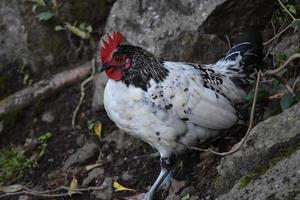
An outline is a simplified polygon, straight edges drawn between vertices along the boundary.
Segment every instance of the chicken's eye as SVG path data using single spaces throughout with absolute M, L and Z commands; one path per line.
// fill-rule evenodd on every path
M 115 59 L 117 62 L 121 62 L 122 61 L 122 57 L 120 56 L 116 56 Z

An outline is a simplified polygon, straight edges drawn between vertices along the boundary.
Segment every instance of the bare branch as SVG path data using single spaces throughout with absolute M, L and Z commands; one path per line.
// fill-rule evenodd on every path
M 85 78 L 89 74 L 91 67 L 90 61 L 76 68 L 66 71 L 60 73 L 55 75 L 50 79 L 46 80 L 42 80 L 36 83 L 31 86 L 26 88 L 11 95 L 0 101 L 0 116 L 6 113 L 19 110 L 31 104 L 35 101 L 41 98 L 47 97 L 65 87 L 73 84 Z
M 28 188 L 25 188 L 21 191 L 3 194 L 4 195 L 0 195 L 0 199 L 3 198 L 11 196 L 25 195 L 23 194 L 34 196 L 49 198 L 54 197 L 60 197 L 69 196 L 69 193 L 65 192 L 61 193 L 53 193 L 55 192 L 64 191 L 68 191 L 69 187 L 61 186 L 52 190 L 38 191 L 32 190 Z M 82 192 L 85 192 L 93 190 L 102 190 L 106 188 L 102 186 L 98 186 L 100 187 L 93 187 L 79 188 L 71 194 L 82 194 Z
M 269 76 L 274 75 L 280 72 L 285 68 L 287 67 L 289 63 L 296 59 L 300 58 L 300 53 L 297 53 L 295 54 L 290 57 L 289 57 L 287 61 L 285 61 L 285 63 L 278 68 L 274 70 L 268 70 L 261 75 L 265 76 Z
M 296 19 L 284 5 L 281 1 L 282 0 L 276 0 L 278 1 L 280 5 L 285 11 L 293 20 L 294 22 Z

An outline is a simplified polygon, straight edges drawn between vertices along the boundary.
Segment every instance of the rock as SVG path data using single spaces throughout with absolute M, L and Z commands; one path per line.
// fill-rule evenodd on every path
M 99 187 L 103 187 L 103 190 L 96 190 L 91 193 L 95 196 L 96 199 L 105 200 L 111 199 L 112 195 L 112 187 L 113 189 L 112 184 L 113 181 L 111 177 L 106 177 L 103 182 L 101 186 Z
M 103 104 L 104 91 L 107 80 L 108 80 L 106 75 L 103 73 L 99 73 L 95 75 L 94 82 L 94 91 L 92 101 L 92 108 L 93 112 L 95 112 L 100 109 Z
M 52 112 L 50 111 L 46 111 L 48 112 L 43 113 L 41 120 L 44 122 L 48 123 L 52 123 L 53 122 L 55 118 Z
M 118 129 L 116 130 L 115 130 L 111 133 L 106 136 L 103 140 L 104 141 L 109 145 L 111 143 L 115 143 L 115 150 L 122 150 L 130 148 L 132 145 L 132 137 L 131 137 L 127 134 L 119 129 Z
M 227 0 L 221 4 L 216 6 L 215 8 L 206 19 L 200 29 L 206 33 L 213 33 L 219 35 L 236 34 L 243 31 L 256 30 L 263 30 L 265 26 L 269 23 L 273 14 L 277 7 L 273 0 L 254 0 L 250 1 L 245 5 L 245 1 Z
M 129 175 L 129 171 L 125 171 L 122 175 L 122 177 L 121 177 L 123 181 L 129 182 L 130 181 L 134 178 L 130 173 Z
M 270 162 L 274 162 L 274 160 L 279 160 L 288 155 L 292 152 L 295 151 L 300 144 L 300 103 L 298 103 L 291 108 L 283 112 L 260 123 L 252 129 L 251 133 L 242 147 L 238 151 L 231 155 L 222 158 L 220 164 L 217 168 L 219 175 L 215 182 L 215 190 L 217 196 L 225 193 L 232 188 L 239 179 L 243 176 L 253 172 L 260 167 L 265 166 L 270 167 Z
M 207 1 L 206 0 L 200 1 L 194 0 L 182 1 L 158 1 L 121 0 L 115 2 L 110 13 L 105 30 L 108 32 L 119 31 L 123 33 L 127 40 L 131 43 L 142 47 L 158 56 L 163 57 L 168 59 L 192 61 L 204 61 L 202 62 L 214 61 L 226 51 L 226 43 L 214 35 L 199 34 L 198 30 L 201 25 L 217 6 L 222 4 L 225 0 Z M 206 55 L 207 52 L 213 52 L 215 53 Z
M 290 56 L 294 53 L 295 53 L 295 49 L 299 51 L 300 37 L 300 30 L 293 34 L 289 34 L 279 39 L 279 41 L 274 40 L 277 42 L 273 49 L 271 48 L 274 46 L 271 46 L 269 50 L 273 55 L 276 58 L 281 58 L 282 60 L 282 55 L 284 55 L 284 54 L 289 57 Z
M 300 159 L 300 149 L 298 151 L 292 154 L 290 158 L 284 159 L 280 161 L 277 165 L 267 171 L 257 179 L 254 180 L 247 185 L 242 188 L 239 182 L 227 193 L 223 195 L 215 200 L 224 200 L 263 199 L 274 199 L 279 200 L 294 199 L 300 199 L 300 165 L 299 167 Z
M 179 195 L 173 194 L 168 195 L 165 199 L 166 200 L 180 200 L 181 199 Z
M 67 170 L 70 167 L 75 164 L 82 164 L 87 162 L 91 159 L 98 156 L 99 150 L 99 148 L 97 144 L 91 142 L 87 142 L 84 146 L 79 149 L 73 154 L 68 157 L 64 163 L 63 168 L 63 170 Z
M 88 177 L 85 178 L 82 183 L 83 186 L 87 186 L 93 181 L 96 179 L 100 179 L 102 178 L 104 173 L 104 169 L 100 168 L 96 168 L 94 169 L 88 173 Z

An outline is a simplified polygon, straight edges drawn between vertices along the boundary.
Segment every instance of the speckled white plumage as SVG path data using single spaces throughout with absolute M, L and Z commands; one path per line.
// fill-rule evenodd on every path
M 120 81 L 109 80 L 106 86 L 104 94 L 104 106 L 109 116 L 116 124 L 121 129 L 136 137 L 140 138 L 160 151 L 161 157 L 167 157 L 173 153 L 179 153 L 185 148 L 181 143 L 188 145 L 193 145 L 197 142 L 206 140 L 208 138 L 216 136 L 220 130 L 230 128 L 238 119 L 233 103 L 240 101 L 244 94 L 242 90 L 236 87 L 229 78 L 223 77 L 222 84 L 217 82 L 211 82 L 211 86 L 214 90 L 204 86 L 203 70 L 212 69 L 216 72 L 218 69 L 217 64 L 204 66 L 200 70 L 192 64 L 173 62 L 164 62 L 164 67 L 168 69 L 169 73 L 165 80 L 158 83 L 150 79 L 150 85 L 147 91 L 131 85 L 127 86 Z M 214 73 L 207 71 L 212 75 Z

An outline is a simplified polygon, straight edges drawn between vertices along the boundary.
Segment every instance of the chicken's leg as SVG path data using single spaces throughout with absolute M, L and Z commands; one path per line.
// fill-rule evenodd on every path
M 163 158 L 160 159 L 161 170 L 159 175 L 154 183 L 146 194 L 143 200 L 150 200 L 154 199 L 154 196 L 156 192 L 159 188 L 163 186 L 167 188 L 170 186 L 172 178 L 172 174 L 174 167 L 176 163 L 175 158 L 175 156 L 172 156 Z

